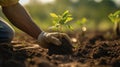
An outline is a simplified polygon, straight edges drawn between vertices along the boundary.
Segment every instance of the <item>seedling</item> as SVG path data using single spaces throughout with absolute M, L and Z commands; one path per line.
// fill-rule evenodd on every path
M 58 15 L 54 13 L 50 13 L 51 17 L 53 17 L 54 21 L 53 19 L 54 26 L 50 27 L 53 28 L 57 29 L 57 31 L 62 32 L 63 32 L 63 27 L 67 27 L 68 29 L 73 30 L 72 26 L 67 23 L 73 20 L 72 16 L 68 10 L 66 11 L 61 15 Z
M 72 16 L 68 10 L 66 11 L 61 15 L 58 15 L 54 13 L 50 13 L 50 14 L 53 18 L 53 21 L 54 25 L 50 28 L 54 29 L 54 27 L 57 31 L 58 32 L 63 32 L 63 27 L 67 27 L 68 29 L 73 30 L 73 28 L 71 27 L 72 26 L 67 23 L 71 21 L 72 21 L 73 17 L 72 19 Z M 49 47 L 48 55 L 49 53 L 49 55 L 56 54 L 72 54 L 73 52 L 72 48 L 73 48 L 72 44 L 67 38 L 63 37 L 60 35 L 59 34 L 59 38 L 62 43 L 62 45 L 60 46 L 53 45 Z M 64 51 L 64 49 L 65 49 L 65 50 Z
M 87 29 L 85 25 L 85 24 L 87 21 L 87 20 L 84 16 L 82 19 L 77 21 L 76 24 L 80 25 L 82 33 L 82 35 L 85 35 L 85 33 Z
M 114 24 L 114 30 L 113 28 L 115 35 L 120 36 L 120 10 L 119 10 L 114 13 L 109 14 L 109 16 L 108 16 L 112 23 L 113 21 Z

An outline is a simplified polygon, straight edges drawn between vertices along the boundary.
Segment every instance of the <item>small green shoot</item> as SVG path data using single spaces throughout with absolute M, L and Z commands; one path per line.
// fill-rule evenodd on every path
M 82 32 L 83 37 L 84 36 L 87 29 L 85 25 L 87 21 L 87 18 L 83 17 L 83 18 L 77 21 L 76 24 L 80 25 L 81 30 Z
M 119 29 L 120 21 L 120 10 L 119 10 L 114 13 L 109 14 L 108 16 L 112 23 L 113 21 L 114 24 L 114 31 L 115 35 L 119 35 L 120 33 L 120 27 Z
M 80 25 L 80 26 L 84 25 L 87 21 L 87 20 L 84 16 L 82 19 L 77 21 L 76 23 Z
M 66 11 L 61 15 L 58 15 L 54 13 L 50 13 L 50 15 L 53 19 L 54 26 L 50 27 L 53 28 L 57 29 L 57 31 L 62 32 L 63 32 L 63 27 L 67 27 L 68 29 L 73 30 L 72 26 L 67 23 L 73 20 L 72 16 L 68 10 Z

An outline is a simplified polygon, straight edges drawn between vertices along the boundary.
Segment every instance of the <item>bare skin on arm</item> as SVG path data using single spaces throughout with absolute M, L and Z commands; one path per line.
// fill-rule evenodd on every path
M 31 36 L 36 39 L 37 39 L 39 35 L 42 31 L 34 22 L 26 11 L 23 7 L 24 6 L 22 6 L 18 3 L 10 6 L 2 7 L 2 10 L 5 15 L 9 20 L 10 22 L 11 20 L 11 23 L 17 27 Z
M 64 33 L 54 33 L 56 32 L 51 33 L 45 32 L 40 29 L 34 22 L 30 16 L 24 8 L 23 6 L 18 3 L 14 4 L 5 6 L 2 6 L 2 10 L 5 15 L 9 20 L 12 24 L 24 32 L 28 34 L 37 40 L 38 44 L 42 47 L 44 48 L 48 48 L 50 46 L 54 44 L 54 45 L 60 46 L 62 43 L 57 36 L 60 35 L 63 37 L 68 35 L 63 35 L 66 33 L 62 34 Z M 49 43 L 53 43 L 53 44 L 49 44 Z M 69 38 L 68 36 L 67 38 Z

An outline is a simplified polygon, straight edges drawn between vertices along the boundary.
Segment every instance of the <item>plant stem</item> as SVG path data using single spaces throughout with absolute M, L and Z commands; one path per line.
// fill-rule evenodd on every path
M 120 35 L 120 27 L 119 29 L 120 25 L 119 27 L 120 23 L 119 22 L 115 22 L 114 31 L 115 36 L 120 36 L 119 33 Z
M 62 25 L 60 25 L 59 29 L 60 33 L 64 32 L 62 30 Z M 60 39 L 62 39 L 62 37 L 59 33 Z
M 119 36 L 120 36 L 120 23 L 118 23 L 120 22 L 116 23 L 116 35 Z

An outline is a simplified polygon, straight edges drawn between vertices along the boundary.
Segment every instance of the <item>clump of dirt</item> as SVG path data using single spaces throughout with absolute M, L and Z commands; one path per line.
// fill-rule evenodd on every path
M 38 57 L 34 57 L 31 59 L 32 58 L 27 59 L 26 64 L 27 62 L 27 67 L 56 67 L 54 64 L 50 63 L 47 59 Z
M 53 44 L 51 44 L 51 46 L 47 49 L 49 50 L 48 53 L 50 55 L 55 54 L 64 55 L 68 55 L 73 53 L 73 47 L 71 43 L 65 38 L 64 37 L 59 40 L 63 43 L 61 44 L 63 45 L 57 46 Z
M 16 60 L 10 59 L 12 60 L 9 60 L 5 61 L 2 65 L 2 67 L 26 67 L 24 63 Z
M 100 41 L 102 42 L 97 42 L 96 46 L 98 46 L 94 49 L 93 58 L 94 58 L 107 57 L 105 56 L 110 57 L 116 57 L 120 56 L 120 48 L 119 41 L 114 41 L 110 42 L 106 41 Z
M 1 43 L 0 46 L 0 58 L 5 60 L 9 59 L 13 57 L 13 48 L 11 44 L 5 43 Z

